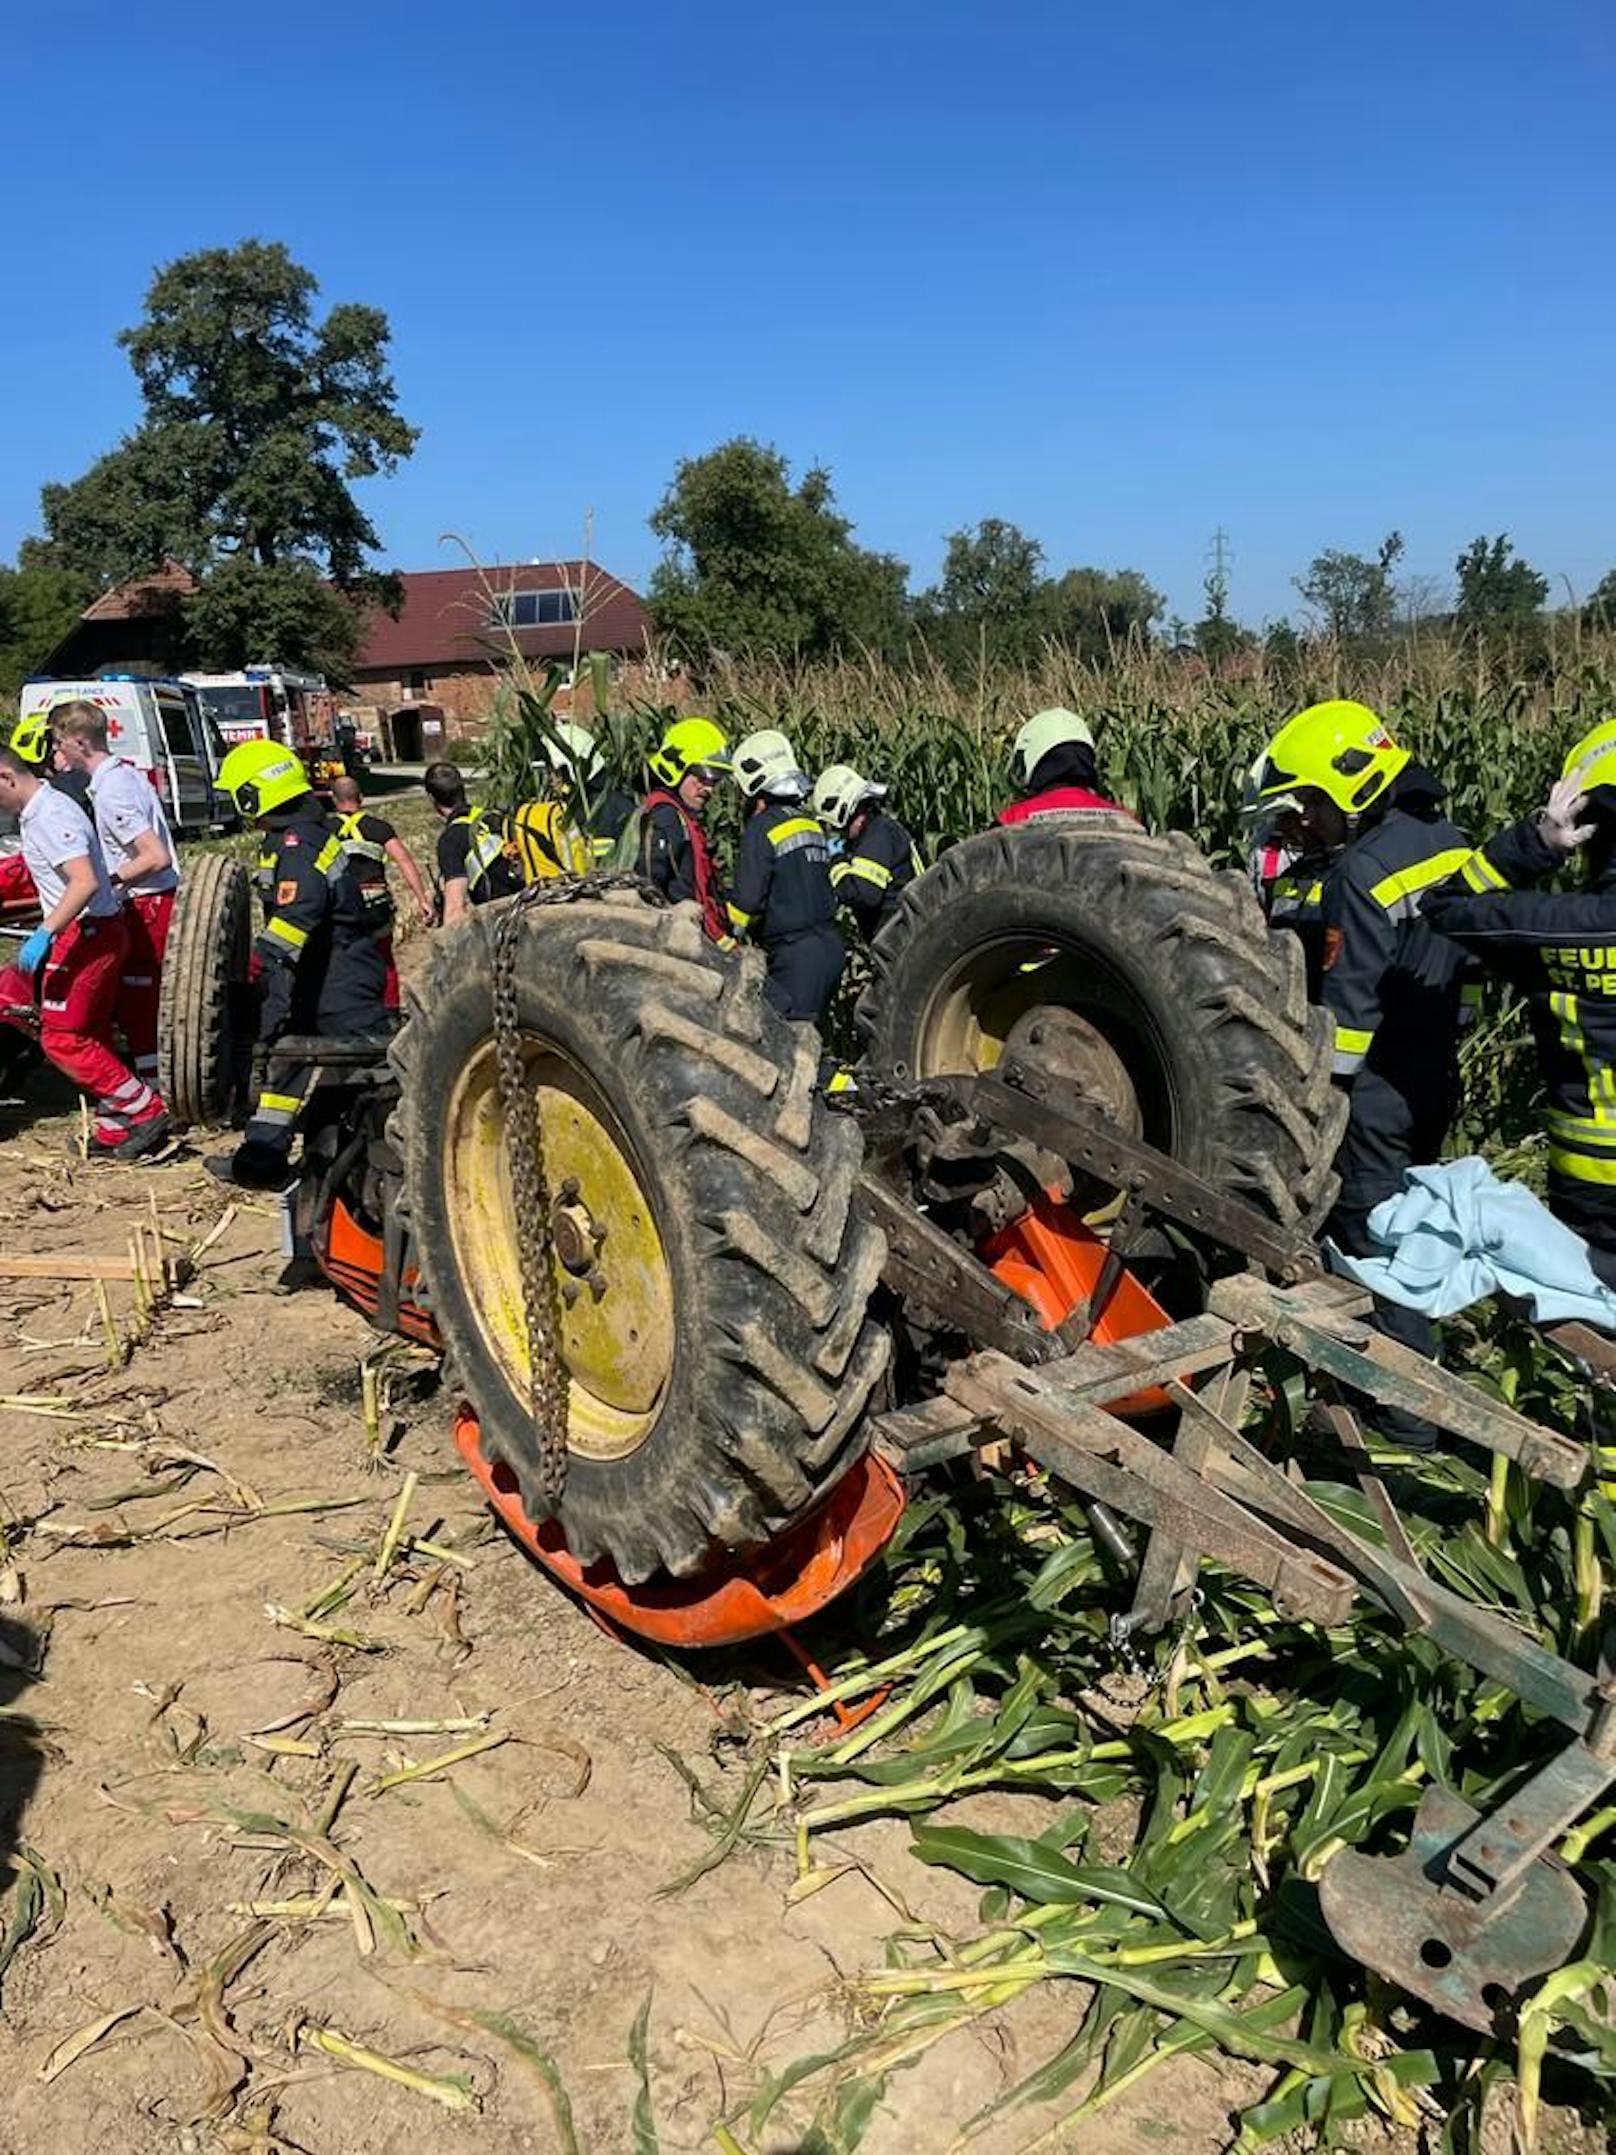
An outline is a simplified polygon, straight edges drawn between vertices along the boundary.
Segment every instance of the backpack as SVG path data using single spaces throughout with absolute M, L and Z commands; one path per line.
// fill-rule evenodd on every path
M 509 818 L 507 840 L 525 884 L 586 873 L 591 865 L 587 843 L 571 825 L 558 804 L 545 798 L 520 803 Z

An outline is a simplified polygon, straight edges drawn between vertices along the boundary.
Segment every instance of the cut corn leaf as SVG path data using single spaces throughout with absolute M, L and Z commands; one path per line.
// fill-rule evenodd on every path
M 628 2060 L 636 2075 L 637 2085 L 632 2117 L 634 2155 L 659 2155 L 659 2143 L 649 2082 L 648 2031 L 653 1992 L 648 1990 L 630 2031 L 628 2042 Z
M 1035 1903 L 1062 1902 L 1080 1905 L 1105 1902 L 1157 1920 L 1170 1920 L 1163 1902 L 1125 1871 L 1107 1866 L 1078 1866 L 1042 1842 L 1017 1836 L 984 1834 L 970 1829 L 917 1825 L 913 1830 L 912 1848 L 921 1861 L 956 1869 L 979 1884 L 1008 1886 Z

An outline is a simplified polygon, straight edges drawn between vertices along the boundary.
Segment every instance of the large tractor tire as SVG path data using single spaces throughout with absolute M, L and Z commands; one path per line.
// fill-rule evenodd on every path
M 909 889 L 872 949 L 872 977 L 856 1011 L 868 1066 L 876 1074 L 905 1081 L 992 1068 L 1009 1044 L 1052 1045 L 1073 1070 L 1075 1087 L 1132 1130 L 1226 1192 L 1260 1207 L 1282 1226 L 1309 1235 L 1328 1212 L 1336 1187 L 1332 1164 L 1346 1109 L 1330 1082 L 1331 1040 L 1328 1018 L 1307 1004 L 1301 945 L 1289 932 L 1270 932 L 1248 884 L 1237 873 L 1216 871 L 1185 836 L 1152 835 L 1122 817 L 1036 821 L 985 833 L 957 845 Z
M 827 1108 L 817 1088 L 818 1035 L 780 1019 L 762 1000 L 763 963 L 755 954 L 722 954 L 704 937 L 696 908 L 658 909 L 629 892 L 533 909 L 520 933 L 515 975 L 523 1051 L 542 1126 L 569 1397 L 567 1479 L 557 1516 L 572 1554 L 586 1564 L 608 1557 L 625 1582 L 700 1572 L 717 1551 L 762 1543 L 793 1522 L 833 1486 L 863 1443 L 863 1411 L 890 1355 L 889 1335 L 866 1315 L 885 1258 L 883 1236 L 853 1210 L 863 1144 L 854 1121 Z M 494 905 L 439 942 L 428 978 L 391 1050 L 402 1090 L 390 1134 L 403 1163 L 405 1216 L 454 1377 L 477 1410 L 484 1453 L 516 1474 L 530 1518 L 546 1517 L 528 1402 L 529 1366 L 491 1010 Z
M 243 864 L 222 854 L 188 855 L 174 908 L 164 960 L 159 1009 L 159 1088 L 168 1111 L 182 1123 L 203 1126 L 228 1123 L 241 1099 L 250 1047 L 244 1022 L 251 943 L 251 884 Z

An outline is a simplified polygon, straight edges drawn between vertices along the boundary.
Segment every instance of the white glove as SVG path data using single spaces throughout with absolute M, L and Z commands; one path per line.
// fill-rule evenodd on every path
M 1546 806 L 1540 811 L 1537 820 L 1539 832 L 1548 848 L 1562 856 L 1568 856 L 1595 834 L 1596 824 L 1585 820 L 1587 798 L 1579 777 L 1573 775 L 1559 780 L 1552 789 Z

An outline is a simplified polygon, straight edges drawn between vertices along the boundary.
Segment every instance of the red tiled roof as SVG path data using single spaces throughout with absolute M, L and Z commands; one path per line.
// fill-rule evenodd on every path
M 642 652 L 650 632 L 650 621 L 641 600 L 629 587 L 596 565 L 572 561 L 487 568 L 469 567 L 402 574 L 404 605 L 397 619 L 379 610 L 368 618 L 364 641 L 354 661 L 354 675 L 397 675 L 407 671 L 490 659 L 509 651 L 511 636 L 525 658 L 570 657 L 574 650 L 575 626 L 570 623 L 501 630 L 490 626 L 491 598 L 500 594 L 572 587 L 585 591 L 584 651 Z
M 80 618 L 85 621 L 124 621 L 166 611 L 196 589 L 194 579 L 184 566 L 170 559 L 158 570 L 132 577 L 108 589 L 88 606 Z

